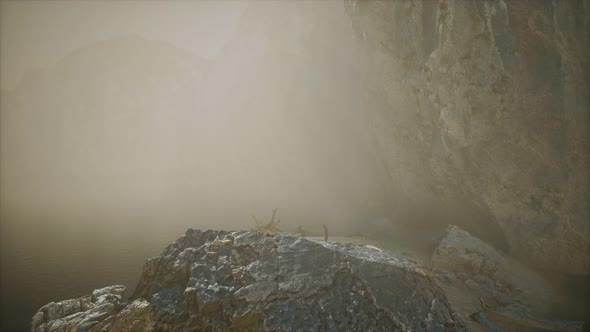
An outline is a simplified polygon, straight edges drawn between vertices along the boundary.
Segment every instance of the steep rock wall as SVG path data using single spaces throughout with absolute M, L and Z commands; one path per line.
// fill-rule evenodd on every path
M 590 4 L 584 1 L 345 1 L 361 51 L 358 67 L 371 91 L 372 109 L 373 131 L 394 185 L 402 196 L 410 198 L 433 196 L 448 202 L 467 202 L 491 214 L 489 222 L 499 227 L 511 253 L 539 268 L 579 274 L 590 273 L 588 256 L 590 233 L 589 208 L 589 85 L 588 64 L 589 54 Z

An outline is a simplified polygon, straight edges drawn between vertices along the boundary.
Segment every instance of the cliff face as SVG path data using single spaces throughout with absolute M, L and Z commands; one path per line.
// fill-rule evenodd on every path
M 366 1 L 355 0 L 345 2 L 362 51 L 358 64 L 374 99 L 382 104 L 372 112 L 373 130 L 393 182 L 402 196 L 416 197 L 432 195 L 448 202 L 471 201 L 479 210 L 490 212 L 490 222 L 498 226 L 512 254 L 538 267 L 570 273 L 590 273 L 588 254 L 590 234 L 589 207 L 589 86 L 588 63 L 589 55 L 590 4 L 584 1 Z

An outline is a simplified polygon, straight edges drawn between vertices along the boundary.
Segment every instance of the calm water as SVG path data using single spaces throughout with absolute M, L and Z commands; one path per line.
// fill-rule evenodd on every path
M 17 225 L 8 225 L 3 221 L 1 250 L 1 331 L 26 331 L 30 329 L 30 319 L 39 308 L 49 302 L 78 297 L 89 293 L 94 289 L 113 284 L 122 284 L 128 286 L 127 295 L 131 295 L 147 258 L 158 255 L 164 247 L 184 233 L 186 227 L 173 227 L 137 225 L 129 225 L 122 227 L 116 224 L 72 225 L 48 225 L 41 223 L 21 223 Z

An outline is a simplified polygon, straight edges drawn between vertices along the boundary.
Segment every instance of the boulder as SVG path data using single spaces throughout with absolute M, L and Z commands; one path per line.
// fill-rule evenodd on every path
M 553 298 L 553 288 L 539 275 L 516 261 L 499 253 L 491 246 L 454 225 L 449 225 L 446 233 L 432 255 L 432 264 L 437 270 L 436 274 L 452 305 L 456 308 L 462 308 L 456 314 L 466 322 L 469 328 L 475 330 L 483 326 L 490 331 L 516 330 L 521 331 L 582 331 L 584 326 L 583 321 L 553 320 L 544 318 Z M 457 283 L 457 278 L 464 281 Z
M 122 300 L 126 287 L 121 285 L 115 285 L 99 289 L 93 291 L 92 295 L 88 295 L 75 299 L 64 300 L 58 303 L 52 302 L 42 307 L 32 318 L 31 327 L 31 332 L 49 332 L 86 331 L 91 329 L 91 327 L 108 317 L 121 306 Z
M 494 248 L 477 238 L 472 236 L 467 232 L 454 225 L 449 225 L 446 234 L 443 238 L 434 252 L 432 258 L 433 265 L 438 268 L 449 270 L 454 270 L 469 271 L 474 273 L 492 276 L 503 274 L 506 270 L 503 257 Z
M 166 248 L 160 256 L 147 261 L 133 299 L 146 298 L 153 306 L 156 331 L 218 330 L 270 330 L 277 331 L 360 330 L 384 331 L 397 330 L 431 331 L 462 330 L 464 325 L 455 315 L 442 291 L 428 270 L 404 257 L 362 246 L 332 243 L 282 234 L 269 235 L 254 231 L 202 231 L 189 229 L 185 235 Z
M 471 275 L 483 288 L 490 289 L 494 288 L 492 284 L 496 284 L 497 288 L 503 288 L 513 292 L 524 292 L 534 298 L 532 302 L 541 302 L 548 301 L 552 295 L 551 288 L 547 281 L 536 272 L 517 261 L 496 251 L 493 247 L 467 232 L 454 225 L 449 225 L 445 234 L 432 254 L 432 266 L 442 271 Z
M 32 320 L 32 331 L 87 331 L 92 332 L 121 331 L 200 331 L 204 330 L 225 331 L 323 331 L 330 330 L 365 331 L 466 331 L 464 323 L 451 308 L 444 293 L 429 270 L 409 259 L 369 246 L 333 243 L 283 234 L 266 234 L 255 231 L 204 231 L 189 229 L 186 234 L 170 245 L 160 255 L 147 261 L 135 292 L 127 303 L 121 304 L 125 290 L 124 286 L 112 286 L 94 290 L 92 294 L 75 300 L 68 300 L 43 306 Z

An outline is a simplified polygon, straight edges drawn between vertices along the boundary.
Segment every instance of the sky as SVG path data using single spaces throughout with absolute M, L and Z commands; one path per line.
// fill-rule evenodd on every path
M 13 89 L 28 71 L 51 66 L 69 53 L 81 47 L 123 35 L 136 35 L 149 39 L 166 41 L 180 48 L 188 50 L 201 58 L 214 59 L 234 32 L 239 19 L 247 5 L 245 1 L 81 1 L 36 1 L 0 1 L 0 88 L 5 89 Z

